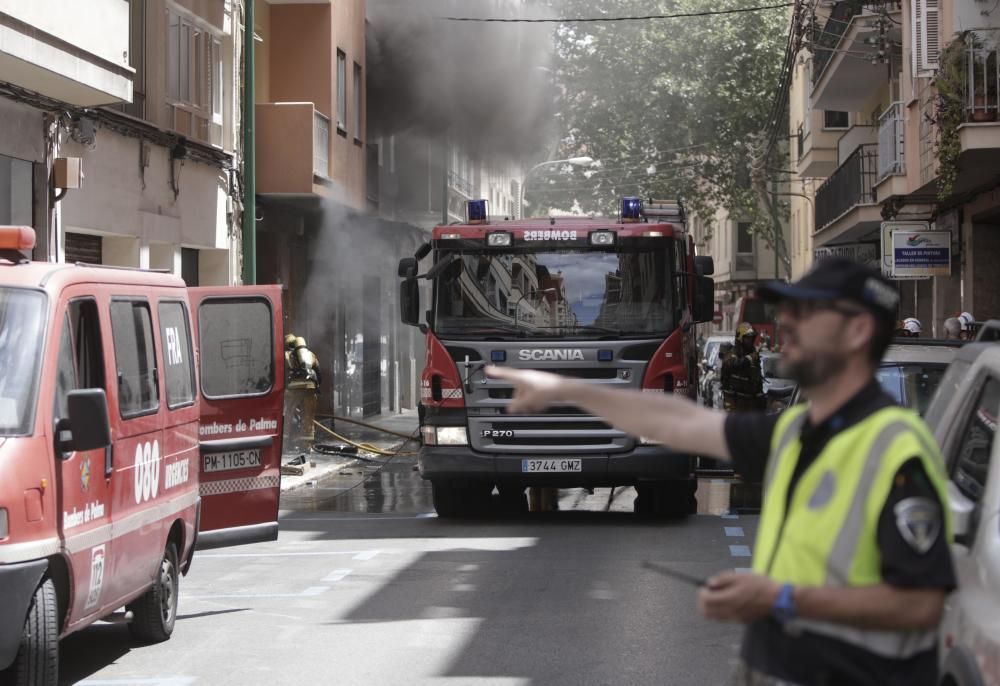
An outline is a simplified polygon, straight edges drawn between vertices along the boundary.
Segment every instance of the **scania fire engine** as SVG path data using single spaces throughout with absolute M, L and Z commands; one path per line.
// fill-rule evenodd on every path
M 435 227 L 431 240 L 399 265 L 402 322 L 419 327 L 426 335 L 427 357 L 421 380 L 420 416 L 422 441 L 418 464 L 423 478 L 431 481 L 435 508 L 442 517 L 485 513 L 496 488 L 501 504 L 523 508 L 526 487 L 582 488 L 636 486 L 636 512 L 677 517 L 695 511 L 693 457 L 674 453 L 639 436 L 629 436 L 575 407 L 554 407 L 539 415 L 507 414 L 513 390 L 509 383 L 487 378 L 483 370 L 490 364 L 542 370 L 619 388 L 694 396 L 698 374 L 694 324 L 712 320 L 714 304 L 712 257 L 695 256 L 694 243 L 685 228 L 685 212 L 681 203 L 625 198 L 618 218 L 549 218 L 499 221 L 489 218 L 486 201 L 470 201 L 465 224 Z M 421 314 L 420 281 L 429 282 L 429 308 Z M 420 274 L 419 262 L 430 256 L 427 270 Z

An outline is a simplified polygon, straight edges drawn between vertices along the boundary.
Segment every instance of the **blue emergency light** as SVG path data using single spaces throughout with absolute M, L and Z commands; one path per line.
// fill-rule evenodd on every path
M 498 363 L 502 362 L 506 362 L 506 351 L 500 350 L 492 350 L 491 353 L 491 362 Z
M 598 351 L 598 361 L 603 362 L 608 362 L 613 361 L 613 350 L 602 349 Z
M 487 204 L 487 200 L 482 199 L 468 201 L 467 206 L 467 220 L 469 224 L 478 223 L 485 223 L 488 219 Z
M 621 216 L 624 221 L 637 221 L 641 219 L 642 213 L 642 200 L 637 197 L 624 197 L 622 200 L 622 207 Z

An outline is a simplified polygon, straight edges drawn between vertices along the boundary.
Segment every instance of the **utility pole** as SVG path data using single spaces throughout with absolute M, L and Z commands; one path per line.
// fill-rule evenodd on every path
M 450 153 L 447 133 L 442 138 L 442 216 L 441 226 L 447 226 L 449 223 L 449 214 L 448 210 L 449 198 L 449 173 Z
M 244 73 L 243 132 L 243 185 L 244 189 L 242 227 L 243 280 L 244 285 L 255 285 L 257 280 L 256 259 L 255 149 L 255 65 L 254 16 L 254 0 L 247 0 L 245 5 L 244 56 L 245 68 Z

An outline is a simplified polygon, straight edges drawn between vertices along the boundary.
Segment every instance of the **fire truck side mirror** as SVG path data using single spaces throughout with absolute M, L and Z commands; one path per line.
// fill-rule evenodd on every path
M 695 265 L 697 276 L 712 276 L 714 273 L 714 259 L 710 256 L 695 256 Z
M 403 280 L 400 285 L 400 305 L 401 321 L 405 324 L 413 326 L 419 326 L 420 320 L 420 302 L 418 281 L 411 277 Z
M 418 267 L 418 260 L 414 257 L 407 257 L 400 260 L 398 268 L 398 276 L 405 279 L 409 279 L 413 278 L 417 275 Z
M 696 280 L 695 297 L 693 318 L 696 323 L 704 323 L 713 321 L 714 317 L 715 305 L 714 280 L 708 276 L 697 276 Z
M 109 413 L 107 399 L 103 388 L 71 390 L 67 395 L 68 409 L 68 427 L 66 424 L 67 420 L 60 420 L 60 429 L 71 433 L 71 438 L 62 448 L 71 451 L 86 451 L 106 447 L 111 444 Z

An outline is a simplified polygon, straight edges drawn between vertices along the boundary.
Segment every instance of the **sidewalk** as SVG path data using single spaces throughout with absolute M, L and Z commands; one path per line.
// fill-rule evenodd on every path
M 391 452 L 398 450 L 405 439 L 379 430 L 383 429 L 408 436 L 416 436 L 418 429 L 417 411 L 413 410 L 373 417 L 366 420 L 358 420 L 378 428 L 372 428 L 350 423 L 345 420 L 332 420 L 326 417 L 317 419 L 333 431 L 354 443 L 367 444 L 384 451 Z M 315 450 L 308 453 L 284 453 L 282 461 L 283 466 L 295 462 L 303 455 L 305 459 L 304 471 L 301 475 L 283 474 L 281 478 L 281 490 L 286 491 L 314 482 L 326 476 L 361 462 L 352 453 L 329 454 Z M 335 446 L 348 445 L 316 426 L 315 432 L 316 444 Z M 377 453 L 358 451 L 358 456 L 376 460 L 382 459 Z M 403 452 L 414 451 L 420 446 L 416 440 L 401 448 Z

